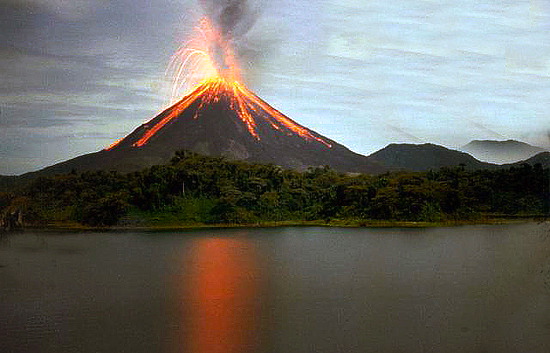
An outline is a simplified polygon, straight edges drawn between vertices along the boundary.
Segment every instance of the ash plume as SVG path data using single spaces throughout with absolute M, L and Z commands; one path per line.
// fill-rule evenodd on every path
M 266 31 L 263 27 L 253 29 L 254 26 L 260 19 L 264 10 L 269 6 L 277 6 L 274 3 L 267 0 L 199 0 L 203 14 L 207 16 L 226 41 L 230 42 L 243 69 L 242 73 L 247 83 L 252 84 L 261 80 L 262 66 L 266 63 L 276 50 L 280 40 L 274 31 Z
M 200 3 L 205 13 L 214 23 L 226 40 L 236 40 L 248 32 L 252 27 L 260 15 L 261 1 L 239 0 L 200 0 Z

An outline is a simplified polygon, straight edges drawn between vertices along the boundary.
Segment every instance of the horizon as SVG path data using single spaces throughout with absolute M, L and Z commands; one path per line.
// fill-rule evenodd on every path
M 368 155 L 392 143 L 433 143 L 457 150 L 473 140 L 516 140 L 549 150 L 550 140 L 546 115 L 550 107 L 550 40 L 545 34 L 550 27 L 550 7 L 541 1 L 518 1 L 506 4 L 497 1 L 446 3 L 428 1 L 389 3 L 377 0 L 364 5 L 352 0 L 341 2 L 332 1 L 295 3 L 285 0 L 276 4 L 266 1 L 250 2 L 255 9 L 252 24 L 235 41 L 248 87 L 268 103 L 295 121 L 363 155 Z M 0 93 L 0 175 L 18 175 L 104 148 L 126 135 L 164 109 L 168 98 L 164 73 L 172 55 L 194 27 L 202 14 L 201 7 L 194 1 L 161 1 L 137 3 L 123 0 L 107 5 L 98 0 L 61 3 L 57 1 L 8 0 L 0 18 L 2 49 L 0 64 L 6 82 Z

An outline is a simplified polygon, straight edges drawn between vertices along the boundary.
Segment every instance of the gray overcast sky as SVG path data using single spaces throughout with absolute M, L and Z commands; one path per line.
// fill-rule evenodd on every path
M 544 147 L 550 147 L 550 124 L 550 2 L 546 0 L 394 0 L 261 0 L 259 15 L 253 27 L 238 42 L 249 86 L 268 102 L 295 120 L 363 154 L 368 154 L 392 142 L 432 142 L 456 148 L 474 139 L 517 139 Z M 19 174 L 103 148 L 154 116 L 167 102 L 165 70 L 172 54 L 197 23 L 201 10 L 197 0 L 0 0 L 0 174 Z

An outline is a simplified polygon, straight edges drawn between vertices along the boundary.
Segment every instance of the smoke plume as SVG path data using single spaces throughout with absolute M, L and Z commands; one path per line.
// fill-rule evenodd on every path
M 200 0 L 201 5 L 205 13 L 213 22 L 226 40 L 237 40 L 249 31 L 256 21 L 260 13 L 260 1 L 240 0 Z
M 272 54 L 279 40 L 275 38 L 276 34 L 272 31 L 267 32 L 265 26 L 253 27 L 257 22 L 268 5 L 274 5 L 266 0 L 199 0 L 204 15 L 206 15 L 226 41 L 229 42 L 234 50 L 243 71 L 242 73 L 246 82 L 253 85 L 260 80 L 262 66 Z

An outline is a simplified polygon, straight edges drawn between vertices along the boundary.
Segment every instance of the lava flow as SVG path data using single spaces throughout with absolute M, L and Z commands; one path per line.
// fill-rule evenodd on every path
M 202 19 L 194 37 L 176 52 L 167 70 L 172 73 L 173 78 L 171 96 L 172 105 L 162 113 L 162 118 L 157 120 L 154 124 L 146 124 L 143 134 L 133 142 L 132 147 L 141 147 L 145 145 L 161 130 L 169 123 L 181 116 L 184 111 L 193 105 L 195 109 L 192 119 L 199 119 L 204 110 L 223 100 L 245 126 L 249 134 L 257 141 L 261 140 L 258 124 L 260 118 L 274 129 L 286 135 L 297 135 L 306 140 L 320 143 L 330 148 L 331 144 L 322 138 L 315 135 L 308 129 L 298 124 L 268 104 L 257 96 L 242 83 L 240 70 L 234 53 L 230 46 L 230 41 L 223 37 L 207 19 Z M 108 151 L 120 144 L 122 140 L 116 142 L 107 148 Z M 183 92 L 183 98 L 179 99 L 180 92 Z

